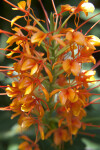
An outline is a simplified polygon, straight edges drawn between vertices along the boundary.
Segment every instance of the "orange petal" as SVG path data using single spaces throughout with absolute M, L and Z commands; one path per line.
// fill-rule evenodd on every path
M 27 54 L 30 55 L 31 55 L 30 46 L 29 48 L 29 44 L 30 43 L 26 42 L 25 46 Z
M 14 22 L 21 18 L 25 17 L 23 16 L 18 16 L 14 17 L 11 21 L 11 28 L 13 26 Z
M 71 71 L 75 77 L 76 76 L 80 73 L 81 68 L 80 64 L 74 61 L 72 64 L 71 69 Z
M 72 103 L 74 101 L 75 95 L 75 91 L 72 89 L 68 89 L 68 98 Z
M 47 101 L 49 101 L 49 95 L 46 89 L 41 85 L 40 85 L 42 89 L 42 90 L 44 93 Z
M 23 129 L 28 128 L 34 123 L 33 119 L 30 117 L 23 117 L 22 120 L 21 126 Z
M 30 78 L 26 77 L 20 82 L 19 87 L 19 89 L 26 88 L 24 87 L 30 86 L 28 85 L 32 82 Z
M 77 31 L 75 32 L 73 32 L 73 39 L 77 44 L 81 45 L 85 45 L 86 44 L 85 37 L 81 32 Z
M 35 64 L 33 68 L 32 67 L 30 75 L 33 75 L 35 72 L 36 74 L 36 72 L 38 69 L 38 64 Z
M 64 5 L 61 5 L 61 10 L 62 12 L 69 11 L 73 12 L 73 8 L 72 10 L 73 7 L 68 4 Z
M 25 91 L 25 95 L 30 94 L 33 90 L 33 83 L 27 87 Z
M 39 125 L 40 136 L 41 134 L 41 139 L 44 140 L 44 132 L 42 127 L 40 126 Z
M 35 43 L 39 42 L 39 46 L 42 41 L 46 36 L 46 34 L 44 32 L 40 31 L 39 30 L 36 34 L 35 32 L 31 38 L 31 42 L 34 43 Z
M 72 62 L 68 59 L 62 62 L 64 63 L 62 64 L 64 71 L 67 71 L 65 72 L 69 71 L 70 67 L 70 62 Z
M 62 90 L 60 89 L 56 89 L 54 90 L 50 93 L 50 97 L 52 97 L 52 96 Z
M 44 110 L 42 106 L 40 104 L 39 108 L 39 112 L 41 117 L 45 116 L 44 115 Z
M 7 43 L 11 45 L 15 42 L 17 41 L 18 37 L 16 36 L 10 36 L 6 42 Z
M 56 145 L 60 145 L 62 141 L 61 137 L 59 133 L 59 131 L 56 131 L 54 134 L 54 142 Z
M 95 9 L 94 5 L 92 3 L 88 3 L 84 2 L 81 6 L 80 9 L 81 7 L 82 11 L 86 12 L 90 12 L 93 13 Z
M 52 82 L 53 78 L 53 77 L 49 69 L 44 65 L 44 68 L 49 77 L 50 82 Z
M 55 39 L 58 43 L 64 47 L 66 46 L 65 42 L 59 38 L 55 38 Z
M 24 27 L 27 29 L 35 32 L 41 31 L 38 29 L 39 28 L 29 25 L 28 25 Z
M 21 1 L 17 4 L 19 8 L 24 9 L 25 9 L 26 5 L 26 2 L 25 1 Z
M 65 92 L 60 92 L 59 97 L 60 101 L 62 105 L 66 105 L 65 104 L 68 98 Z
M 35 62 L 33 59 L 28 59 L 26 60 L 25 60 L 21 68 L 22 72 L 23 71 L 30 69 L 34 66 Z
M 69 32 L 66 33 L 66 39 L 70 42 L 72 42 L 73 38 L 73 33 L 69 31 Z
M 33 150 L 31 149 L 33 148 L 30 149 L 30 147 L 29 143 L 25 141 L 26 142 L 21 143 L 18 148 L 20 149 L 18 150 L 23 150 L 27 148 L 29 150 Z
M 29 112 L 31 108 L 32 107 L 27 106 L 23 104 L 21 107 L 21 111 L 25 112 Z
M 25 135 L 21 135 L 23 136 L 20 136 L 20 138 L 25 140 L 31 142 L 30 138 Z
M 96 59 L 92 56 L 89 57 L 89 62 L 93 62 L 93 64 L 96 64 Z
M 55 130 L 56 129 L 53 129 L 49 131 L 48 132 L 45 136 L 45 139 L 48 139 Z
M 93 44 L 95 46 L 100 46 L 100 40 L 97 36 L 91 35 L 90 35 L 85 38 L 88 38 L 89 43 Z
M 60 119 L 58 123 L 58 127 L 60 128 L 64 119 L 62 119 L 64 118 Z
M 28 8 L 30 8 L 31 2 L 31 0 L 27 0 L 27 4 Z

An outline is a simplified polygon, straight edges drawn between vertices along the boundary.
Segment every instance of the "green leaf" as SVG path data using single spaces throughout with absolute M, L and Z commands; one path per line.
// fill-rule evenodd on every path
M 51 11 L 50 18 L 50 30 L 51 32 L 54 31 L 54 24 L 53 13 Z
M 57 57 L 62 54 L 66 51 L 67 51 L 67 50 L 69 47 L 69 45 L 65 46 L 67 47 L 64 47 L 57 52 L 56 57 Z

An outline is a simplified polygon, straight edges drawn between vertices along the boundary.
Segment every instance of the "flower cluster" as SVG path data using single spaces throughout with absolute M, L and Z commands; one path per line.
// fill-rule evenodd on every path
M 54 144 L 58 146 L 62 144 L 62 142 L 72 141 L 72 136 L 78 134 L 80 128 L 86 129 L 86 124 L 81 120 L 87 115 L 85 107 L 89 105 L 89 97 L 93 94 L 89 92 L 92 90 L 88 89 L 90 84 L 94 84 L 97 80 L 94 78 L 95 72 L 93 69 L 89 70 L 83 70 L 82 67 L 83 63 L 91 63 L 96 64 L 96 60 L 92 55 L 96 49 L 95 46 L 100 46 L 100 39 L 93 35 L 87 35 L 78 30 L 82 25 L 79 26 L 74 19 L 76 28 L 64 27 L 72 15 L 79 16 L 81 11 L 87 16 L 89 12 L 94 12 L 94 5 L 86 1 L 82 1 L 77 7 L 68 5 L 61 5 L 61 11 L 58 15 L 53 1 L 52 2 L 55 12 L 56 13 L 50 15 L 50 21 L 47 14 L 42 4 L 42 6 L 46 17 L 47 31 L 42 24 L 43 20 L 36 18 L 33 11 L 30 7 L 31 3 L 31 0 L 24 1 L 20 1 L 17 6 L 13 4 L 6 0 L 3 0 L 12 6 L 14 10 L 19 10 L 25 13 L 23 16 L 17 16 L 11 20 L 12 33 L 6 31 L 0 30 L 0 32 L 10 36 L 7 41 L 8 46 L 4 49 L 10 52 L 5 56 L 8 58 L 14 60 L 13 66 L 7 73 L 8 76 L 13 79 L 12 85 L 7 85 L 7 88 L 5 89 L 7 96 L 9 96 L 11 100 L 11 105 L 5 108 L 0 108 L 2 110 L 7 109 L 13 111 L 12 119 L 17 116 L 19 116 L 18 124 L 20 125 L 22 129 L 27 129 L 31 126 L 34 126 L 36 133 L 36 138 L 35 143 L 26 136 L 21 137 L 26 141 L 19 145 L 19 150 L 32 150 L 32 146 L 35 150 L 39 150 L 37 143 L 40 139 L 45 140 L 53 134 Z M 23 18 L 24 18 L 27 24 L 23 27 L 16 23 L 17 20 Z M 62 24 L 62 13 L 68 11 L 70 14 Z M 39 0 L 40 4 L 43 3 Z M 15 47 L 12 50 L 11 47 Z

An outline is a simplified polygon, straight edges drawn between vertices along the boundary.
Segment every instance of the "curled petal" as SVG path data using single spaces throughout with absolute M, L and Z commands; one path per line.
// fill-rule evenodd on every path
M 54 90 L 50 93 L 50 97 L 52 97 L 52 96 L 62 90 L 60 89 L 56 89 Z
M 81 32 L 77 31 L 75 32 L 73 32 L 73 40 L 79 45 L 86 45 L 85 38 L 85 37 Z
M 44 67 L 44 68 L 49 77 L 50 82 L 52 82 L 53 78 L 53 77 L 49 69 L 45 66 Z
M 23 71 L 30 69 L 34 66 L 35 62 L 33 59 L 28 59 L 26 60 L 25 60 L 21 68 L 22 72 Z
M 44 93 L 47 101 L 49 101 L 49 94 L 45 88 L 41 85 L 40 85 L 42 89 L 42 90 Z
M 25 1 L 21 1 L 17 4 L 19 8 L 24 9 L 25 9 L 26 5 L 26 2 Z
M 30 8 L 31 2 L 31 0 L 27 0 L 27 4 L 28 8 Z
M 33 68 L 32 67 L 30 75 L 32 75 L 37 72 L 38 68 L 38 64 L 35 64 Z
M 25 91 L 25 95 L 30 94 L 33 90 L 33 83 L 27 87 Z
M 73 12 L 74 11 L 76 7 L 74 7 L 68 4 L 64 5 L 61 5 L 61 12 L 70 11 L 68 12 Z
M 44 140 L 44 132 L 42 127 L 40 126 L 39 125 L 40 136 L 41 134 L 41 139 Z
M 97 36 L 91 35 L 90 35 L 86 37 L 87 41 L 95 46 L 100 46 L 100 40 Z
M 18 16 L 14 17 L 11 21 L 11 28 L 13 26 L 14 22 L 21 18 L 25 17 L 23 16 Z
M 80 9 L 81 7 L 82 11 L 86 12 L 90 12 L 93 13 L 95 9 L 94 5 L 92 3 L 88 3 L 84 2 L 81 6 Z

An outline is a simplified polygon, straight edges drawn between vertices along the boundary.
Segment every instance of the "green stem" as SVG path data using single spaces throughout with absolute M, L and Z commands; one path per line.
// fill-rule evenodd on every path
M 36 21 L 36 22 L 39 26 L 44 32 L 45 33 L 47 33 L 47 31 L 42 25 L 33 15 L 29 14 L 30 17 L 35 21 Z
M 66 20 L 62 23 L 61 28 L 63 28 L 67 22 L 74 13 L 71 13 Z

